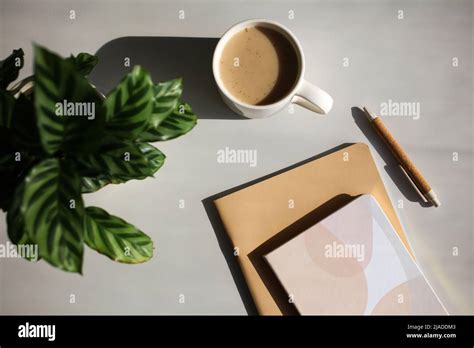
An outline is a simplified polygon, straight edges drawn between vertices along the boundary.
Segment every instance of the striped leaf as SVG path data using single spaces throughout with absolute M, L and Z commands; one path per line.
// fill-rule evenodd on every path
M 193 112 L 189 104 L 181 102 L 177 106 L 171 113 L 160 121 L 157 126 L 150 125 L 140 136 L 138 140 L 147 142 L 164 141 L 178 137 L 190 131 L 197 123 L 197 117 Z
M 139 173 L 134 176 L 129 172 L 127 175 L 116 173 L 104 172 L 101 174 L 94 176 L 84 176 L 82 179 L 82 193 L 92 193 L 109 184 L 120 184 L 132 179 L 138 179 L 140 180 L 153 175 L 157 170 L 161 168 L 164 163 L 166 156 L 160 151 L 148 143 L 131 143 L 128 144 L 134 148 L 138 148 L 141 153 L 144 157 L 138 156 L 146 162 L 146 171 L 149 175 L 144 175 L 143 173 Z M 81 162 L 86 167 L 82 167 L 86 172 L 91 169 L 92 169 L 93 163 L 97 163 L 101 161 L 96 157 L 87 163 Z M 119 155 L 111 159 L 109 158 L 104 159 L 104 161 L 109 160 L 114 161 L 115 158 L 119 158 L 122 162 L 123 158 L 122 150 Z M 87 159 L 83 159 L 80 161 L 84 161 Z M 134 149 L 135 156 L 137 155 Z M 132 161 L 129 162 L 133 165 Z M 99 167 L 103 170 L 103 167 Z
M 24 54 L 21 48 L 13 51 L 13 53 L 4 60 L 0 62 L 0 88 L 6 89 L 10 83 L 17 79 L 19 74 L 19 70 L 23 67 L 24 63 Z
M 11 124 L 13 110 L 15 105 L 15 100 L 13 96 L 9 93 L 7 91 L 3 90 L 0 89 L 0 126 L 3 127 L 10 128 Z
M 23 180 L 23 182 L 19 184 L 15 191 L 13 199 L 8 211 L 7 215 L 8 235 L 12 243 L 19 245 L 34 245 L 35 243 L 30 236 L 26 231 L 25 227 L 25 223 L 23 215 L 21 211 L 21 205 L 22 199 L 24 192 L 24 188 L 25 184 Z M 33 260 L 25 255 L 24 255 L 27 260 Z
M 94 177 L 97 179 L 92 185 L 101 185 L 107 181 L 114 183 L 120 183 L 132 179 L 143 179 L 152 175 L 164 164 L 165 156 L 159 150 L 148 144 L 144 144 L 127 141 L 117 141 L 104 144 L 98 149 L 97 153 L 78 157 L 79 168 L 82 173 L 90 173 L 97 170 L 101 175 Z
M 100 175 L 96 177 L 83 177 L 82 180 L 82 193 L 91 193 L 96 191 L 100 189 L 110 183 L 111 183 L 111 181 L 107 176 L 103 175 Z
M 166 157 L 163 153 L 149 143 L 137 143 L 137 145 L 141 152 L 147 159 L 151 175 L 152 175 L 162 167 L 165 161 Z
M 98 57 L 87 53 L 81 53 L 76 56 L 72 55 L 68 58 L 66 59 L 69 61 L 73 64 L 77 72 L 82 75 L 85 76 L 89 75 L 90 73 L 97 64 L 98 62 Z
M 113 135 L 122 138 L 133 140 L 144 130 L 150 118 L 153 108 L 153 84 L 148 72 L 139 66 L 136 66 L 119 84 L 107 97 L 105 101 L 107 123 L 105 128 Z
M 154 102 L 153 111 L 149 122 L 148 127 L 155 128 L 159 126 L 159 124 L 175 110 L 180 100 L 183 90 L 182 79 L 175 79 L 163 83 L 159 83 L 154 86 Z
M 102 133 L 105 120 L 102 109 L 100 96 L 84 77 L 79 74 L 72 63 L 39 46 L 35 46 L 35 61 L 34 65 L 35 79 L 34 91 L 35 107 L 39 132 L 44 150 L 52 155 L 60 149 L 64 152 L 76 152 L 93 151 Z M 89 117 L 88 112 L 94 110 L 94 117 Z M 72 109 L 62 107 L 62 105 L 72 105 Z
M 144 262 L 150 259 L 153 254 L 153 243 L 150 237 L 134 226 L 119 218 L 109 214 L 101 208 L 93 207 L 87 207 L 85 217 L 84 238 L 87 245 L 93 249 L 115 261 L 132 264 Z
M 74 169 L 64 160 L 49 158 L 36 165 L 25 178 L 25 185 L 21 205 L 21 212 L 24 218 L 26 231 L 31 239 L 37 243 L 40 256 L 54 266 L 66 271 L 82 273 L 83 239 L 82 234 L 84 218 L 84 209 L 81 194 L 81 183 L 80 178 Z

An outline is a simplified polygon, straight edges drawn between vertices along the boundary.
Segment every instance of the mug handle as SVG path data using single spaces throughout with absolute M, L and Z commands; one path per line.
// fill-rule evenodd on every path
M 312 84 L 305 80 L 303 80 L 300 86 L 293 97 L 292 102 L 305 108 L 311 111 L 321 114 L 327 114 L 331 109 L 333 104 L 333 100 L 331 96 L 326 92 L 318 87 Z

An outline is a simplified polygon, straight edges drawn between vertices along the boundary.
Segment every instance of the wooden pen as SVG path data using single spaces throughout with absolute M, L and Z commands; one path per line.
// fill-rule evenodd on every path
M 369 111 L 364 106 L 364 110 L 370 122 L 378 134 L 384 141 L 414 184 L 428 201 L 430 201 L 435 207 L 439 207 L 441 204 L 436 194 L 427 181 L 408 156 L 386 127 L 380 118 Z

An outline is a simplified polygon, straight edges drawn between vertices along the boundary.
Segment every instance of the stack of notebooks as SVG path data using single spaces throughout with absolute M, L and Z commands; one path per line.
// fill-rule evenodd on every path
M 390 201 L 367 145 L 363 144 L 354 144 L 317 158 L 217 199 L 214 202 L 224 228 L 234 247 L 239 249 L 238 261 L 257 310 L 261 315 L 299 314 L 308 315 L 335 314 L 446 314 L 445 309 L 419 269 L 401 225 Z

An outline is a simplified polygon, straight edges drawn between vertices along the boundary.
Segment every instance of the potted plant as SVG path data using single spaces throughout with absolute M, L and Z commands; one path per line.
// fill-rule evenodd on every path
M 182 84 L 181 78 L 154 85 L 148 72 L 140 66 L 135 66 L 107 96 L 102 96 L 86 78 L 98 61 L 97 57 L 85 53 L 64 58 L 40 46 L 34 46 L 34 75 L 9 89 L 10 84 L 16 80 L 24 63 L 23 50 L 16 50 L 0 64 L 0 208 L 6 212 L 9 239 L 17 246 L 36 245 L 40 257 L 52 265 L 65 271 L 82 273 L 84 244 L 116 261 L 127 263 L 139 263 L 149 260 L 153 253 L 153 242 L 146 234 L 133 225 L 97 207 L 85 207 L 81 194 L 97 191 L 105 185 L 123 183 L 129 180 L 151 178 L 163 165 L 166 156 L 150 143 L 172 139 L 188 132 L 195 126 L 197 119 L 189 105 L 181 100 Z

